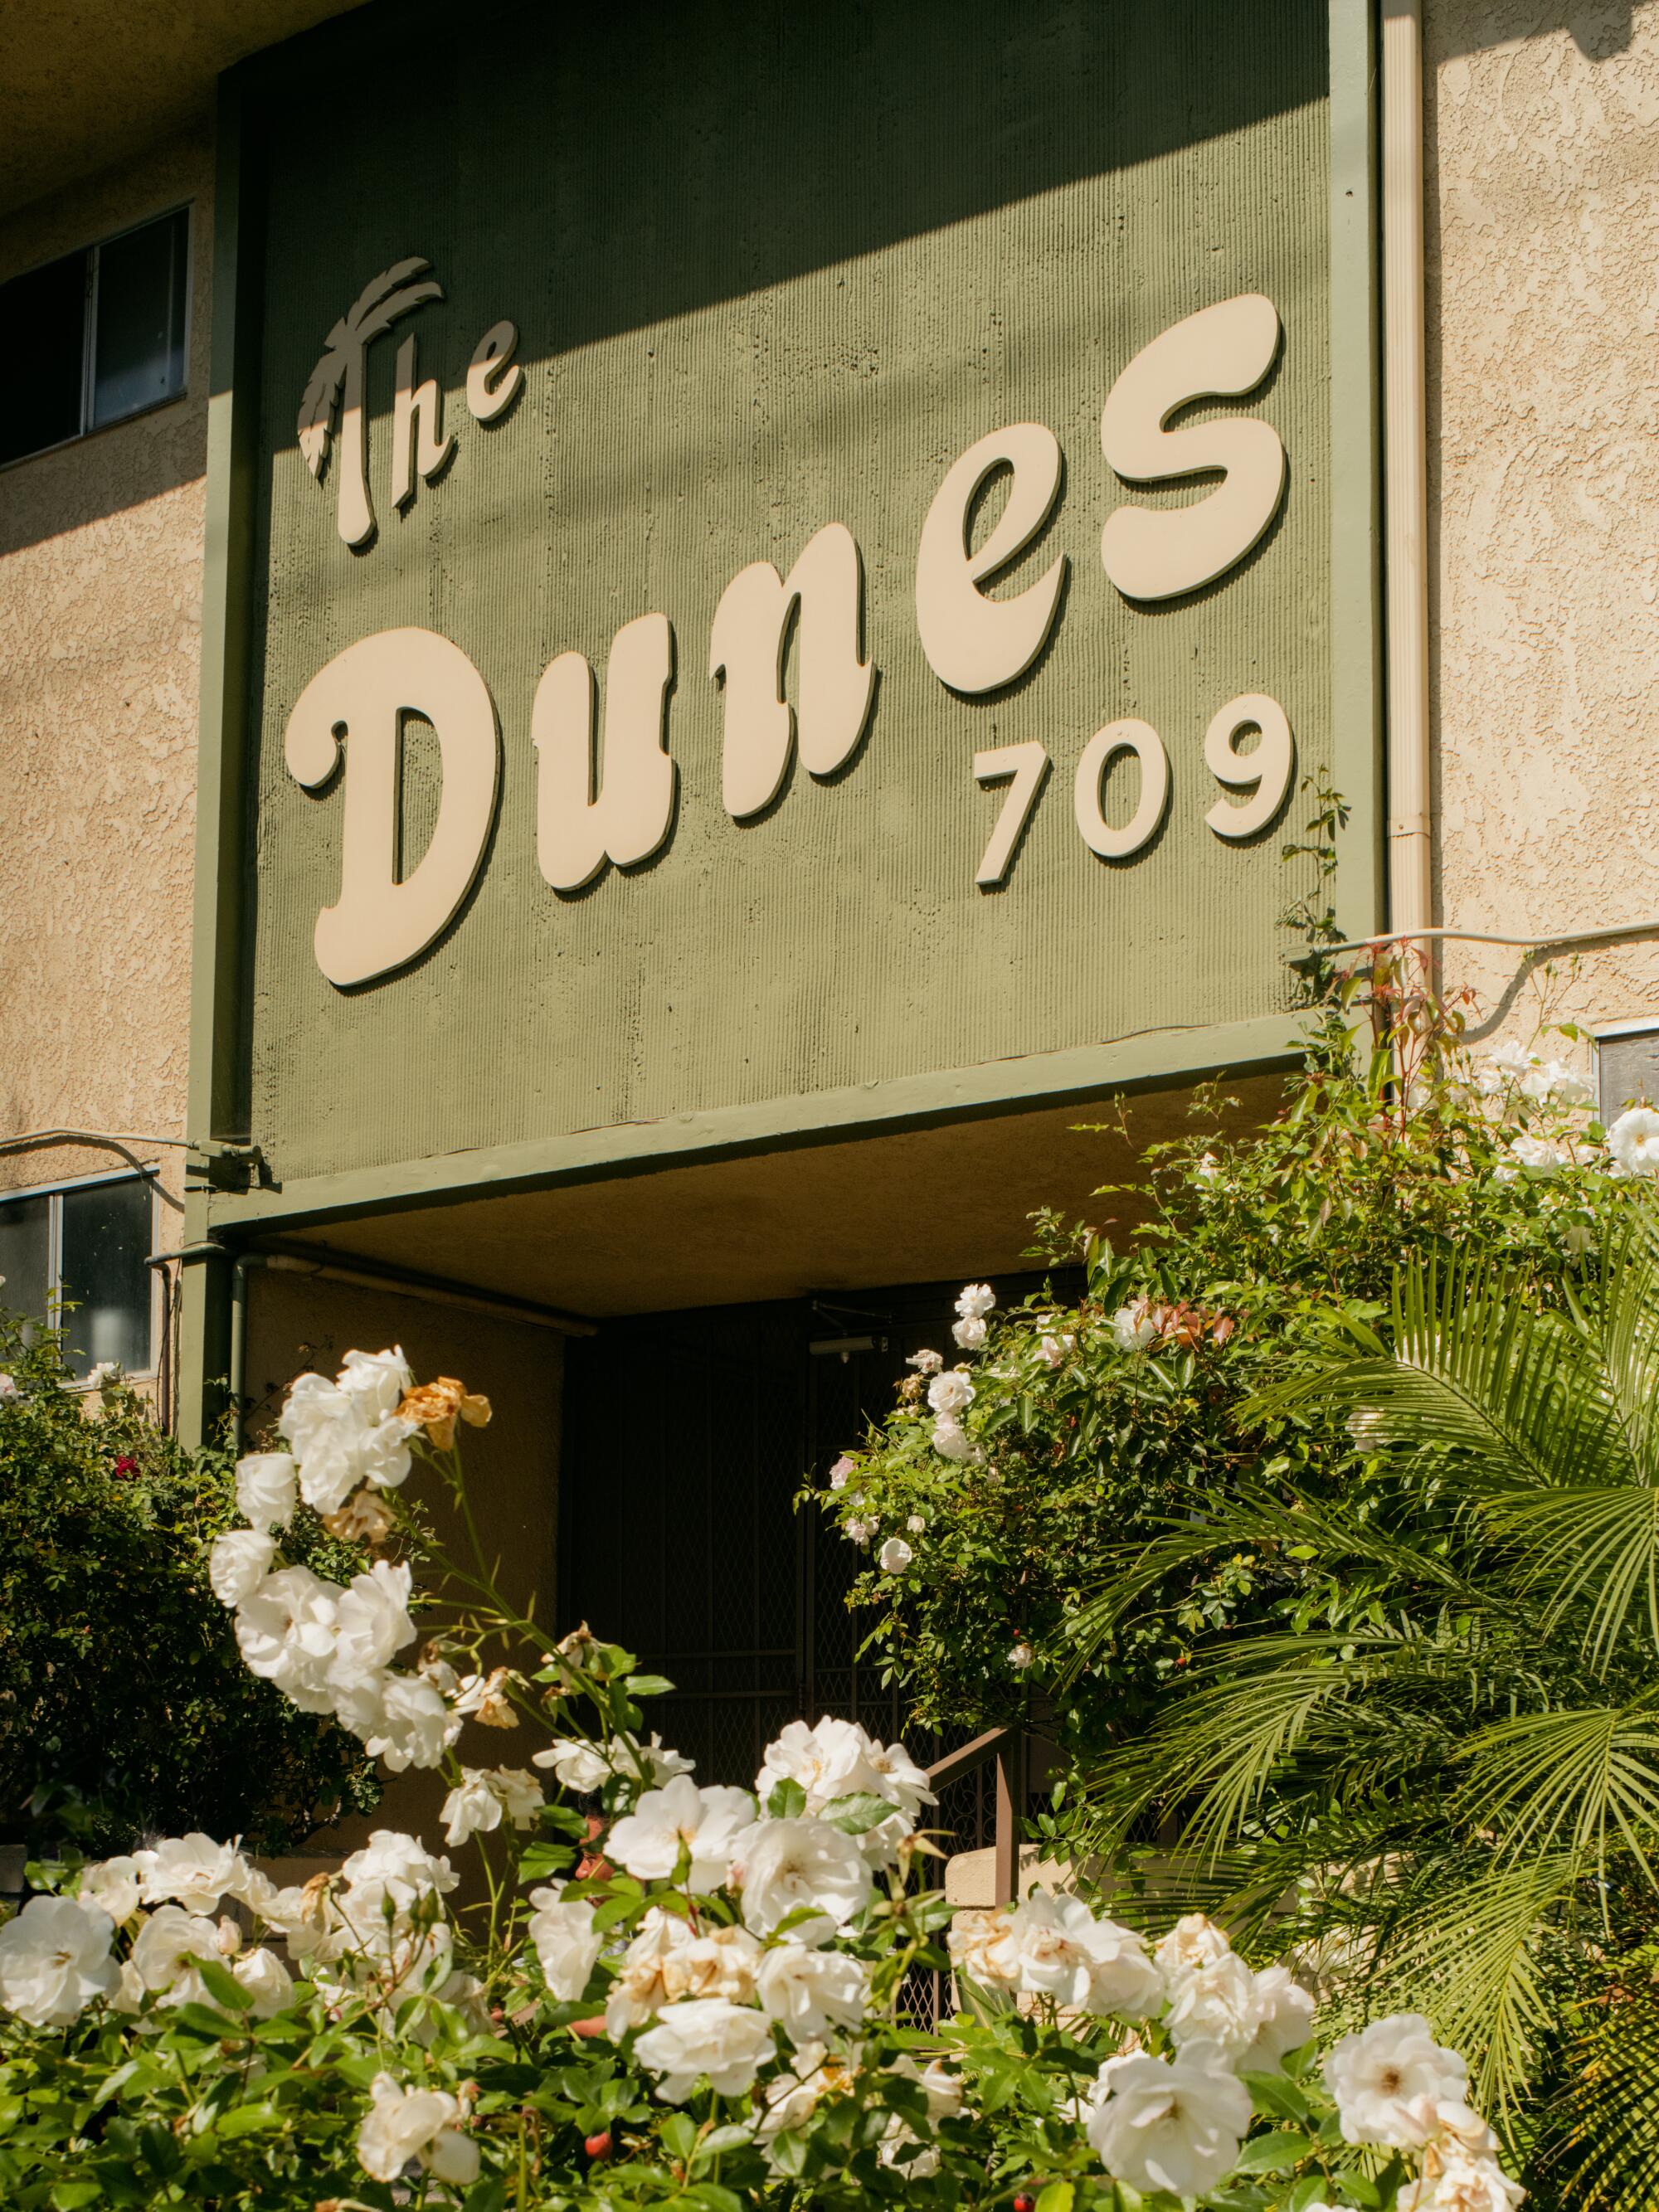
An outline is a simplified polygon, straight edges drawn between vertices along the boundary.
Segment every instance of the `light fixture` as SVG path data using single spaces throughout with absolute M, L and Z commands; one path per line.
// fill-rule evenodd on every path
M 887 1339 L 866 1334 L 813 1340 L 809 1342 L 808 1352 L 814 1357 L 838 1356 L 844 1365 L 852 1355 L 886 1348 Z

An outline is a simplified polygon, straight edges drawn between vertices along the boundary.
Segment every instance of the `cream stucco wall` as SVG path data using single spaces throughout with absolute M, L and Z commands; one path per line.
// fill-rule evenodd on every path
M 212 158 L 210 141 L 199 132 L 0 224 L 0 279 L 188 200 L 193 208 L 193 289 L 188 393 L 181 401 L 0 471 L 0 1137 L 57 1126 L 179 1136 L 184 1134 L 205 450 Z M 0 1188 L 33 1184 L 119 1167 L 118 1156 L 85 1146 L 0 1153 Z M 174 1194 L 181 1182 L 180 1154 L 140 1146 Z
M 1654 773 L 1659 650 L 1659 8 L 1651 1 L 1428 0 L 1425 21 L 1430 466 L 1438 921 L 1447 926 L 1514 934 L 1588 928 L 1659 915 L 1659 782 Z M 1659 929 L 1644 942 L 1585 954 L 1574 974 L 1563 963 L 1553 994 L 1556 1012 L 1588 1023 L 1659 1013 Z M 1512 954 L 1451 945 L 1444 955 L 1447 981 L 1476 987 L 1490 1021 L 1525 1031 L 1539 997 Z

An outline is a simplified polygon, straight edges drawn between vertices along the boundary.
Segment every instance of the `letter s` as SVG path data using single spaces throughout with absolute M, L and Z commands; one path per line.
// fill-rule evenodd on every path
M 1102 413 L 1102 452 L 1119 477 L 1139 484 L 1221 470 L 1226 480 L 1205 497 L 1186 507 L 1160 509 L 1121 506 L 1109 518 L 1102 535 L 1102 562 L 1113 584 L 1130 599 L 1155 600 L 1176 597 L 1213 580 L 1245 556 L 1270 526 L 1284 498 L 1287 466 L 1282 441 L 1271 426 L 1257 418 L 1230 417 L 1170 430 L 1164 427 L 1173 414 L 1198 398 L 1247 394 L 1262 381 L 1277 355 L 1281 331 L 1277 308 L 1264 295 L 1249 293 L 1200 311 L 1162 332 L 1137 354 L 1115 380 Z

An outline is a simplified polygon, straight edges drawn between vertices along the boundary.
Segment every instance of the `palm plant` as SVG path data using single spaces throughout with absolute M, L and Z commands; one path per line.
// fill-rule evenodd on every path
M 1483 2092 L 1573 2203 L 1648 2203 L 1659 2186 L 1659 2001 L 1645 1945 L 1655 1925 L 1659 1802 L 1659 1227 L 1646 1200 L 1619 1206 L 1588 1290 L 1550 1305 L 1533 1279 L 1429 1263 L 1401 1273 L 1386 1335 L 1353 1315 L 1316 1356 L 1242 1413 L 1267 1449 L 1227 1496 L 1193 1496 L 1190 1517 L 1130 1561 L 1075 1623 L 1080 1668 L 1178 1573 L 1218 1551 L 1251 1557 L 1279 1603 L 1255 1624 L 1212 1639 L 1143 1733 L 1108 1760 L 1092 1785 L 1092 1845 L 1121 1865 L 1151 1817 L 1181 1838 L 1172 1856 L 1138 1855 L 1166 1909 L 1171 1887 L 1258 1930 L 1292 1910 L 1304 1919 L 1311 1960 L 1334 1970 L 1358 2008 L 1409 2002 L 1480 2058 Z M 1292 1486 L 1272 1445 L 1286 1425 L 1334 1416 L 1373 1458 L 1358 1493 Z
M 337 424 L 338 439 L 337 520 L 341 539 L 355 550 L 372 539 L 376 524 L 368 483 L 365 370 L 368 343 L 419 304 L 444 296 L 440 283 L 424 276 L 430 262 L 418 255 L 402 260 L 374 276 L 328 333 L 325 347 L 302 395 L 298 420 L 298 441 L 311 475 L 319 482 L 327 465 Z

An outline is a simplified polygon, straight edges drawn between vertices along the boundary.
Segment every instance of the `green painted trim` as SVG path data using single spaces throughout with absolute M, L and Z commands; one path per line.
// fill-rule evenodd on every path
M 1152 1031 L 1112 1042 L 790 1097 L 755 1105 L 676 1115 L 293 1182 L 280 1190 L 212 1194 L 209 1206 L 214 1232 L 234 1237 L 266 1229 L 443 1204 L 733 1156 L 872 1135 L 957 1119 L 1051 1106 L 1118 1089 L 1144 1089 L 1225 1071 L 1237 1073 L 1294 1060 L 1300 1048 L 1303 1016 L 1285 1013 L 1212 1027 Z
M 253 465 L 257 438 L 258 359 L 247 305 L 258 263 L 248 249 L 253 195 L 242 190 L 247 149 L 239 82 L 234 71 L 221 82 L 216 140 L 202 653 L 198 734 L 187 1127 L 196 1139 L 240 1134 L 246 1120 L 240 1016 L 246 866 L 246 724 L 252 619 Z M 210 1260 L 185 1269 L 179 1328 L 179 1427 L 187 1444 L 206 1443 L 222 1412 L 230 1346 L 228 1268 Z M 185 1241 L 196 1243 L 210 1233 L 210 1192 L 198 1169 L 186 1195 Z
M 1385 900 L 1381 577 L 1379 331 L 1376 135 L 1376 35 L 1372 0 L 1329 0 L 1329 55 L 1332 702 L 1334 783 L 1352 807 L 1348 824 L 1339 838 L 1335 908 L 1344 937 L 1358 938 L 1382 927 Z

